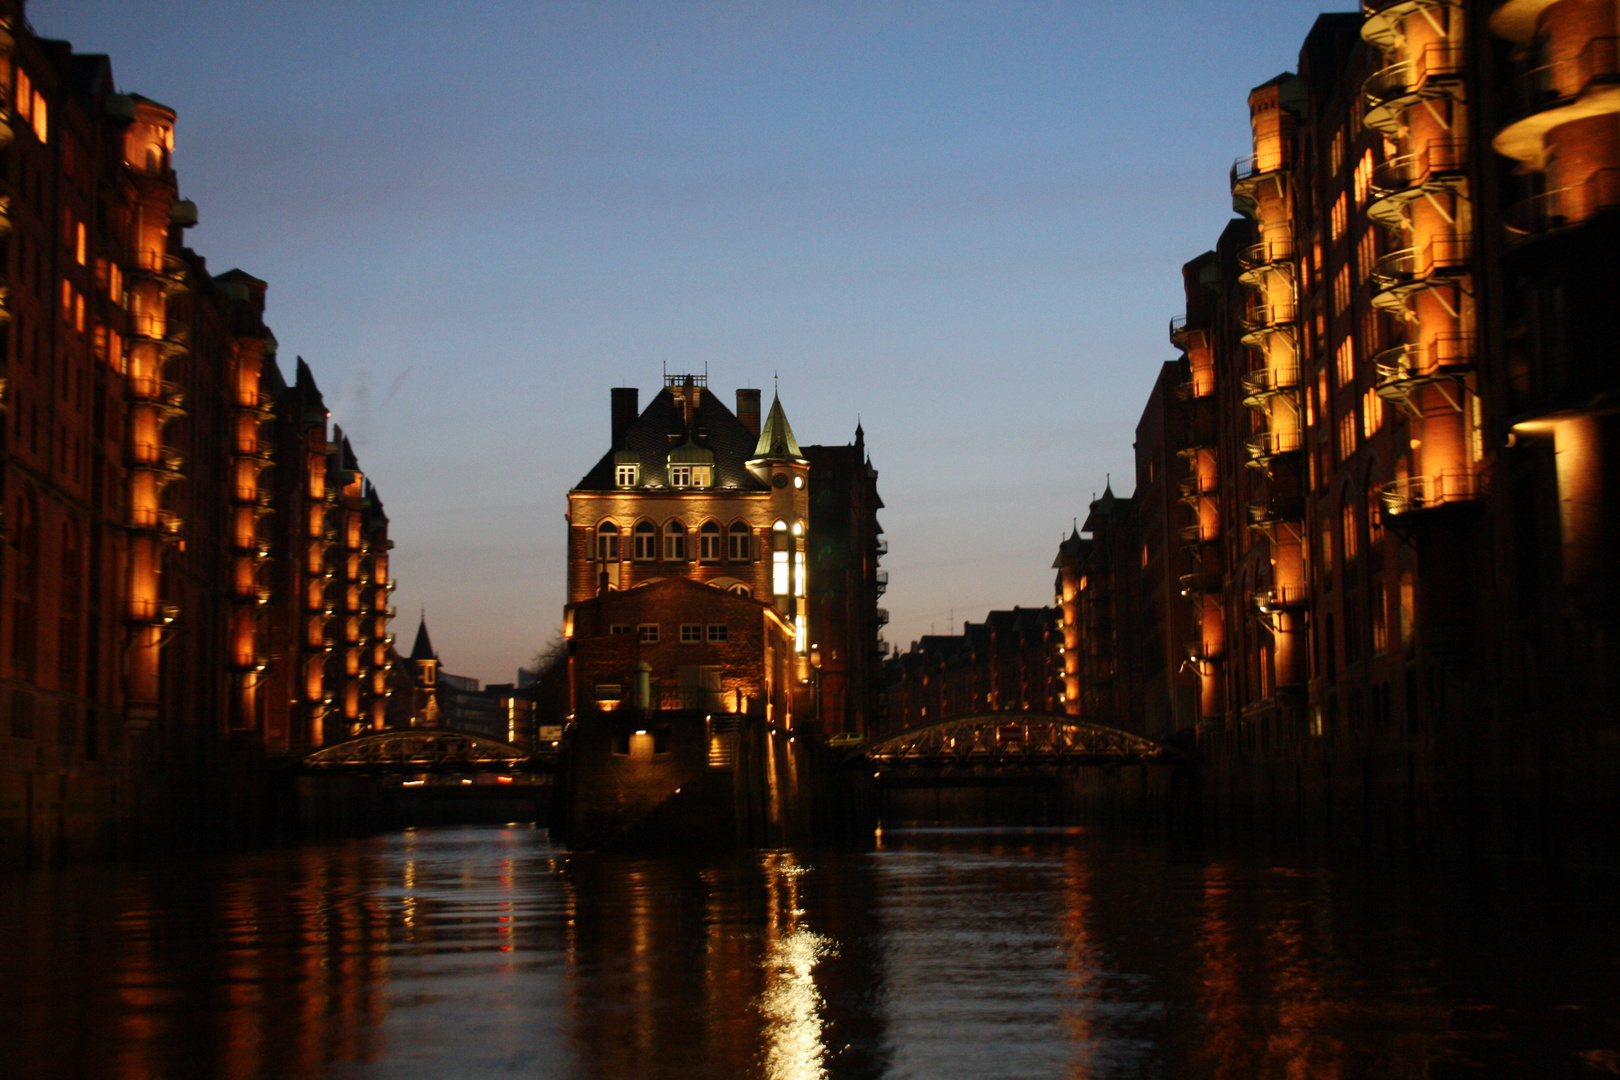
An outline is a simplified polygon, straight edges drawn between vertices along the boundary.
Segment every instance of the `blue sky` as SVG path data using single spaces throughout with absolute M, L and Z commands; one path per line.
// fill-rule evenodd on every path
M 1303 37 L 1324 5 L 1283 0 L 1103 3 L 479 2 L 375 0 L 31 0 L 35 31 L 111 57 L 118 85 L 178 109 L 176 169 L 202 220 L 187 238 L 217 274 L 236 265 L 270 282 L 268 315 L 287 371 L 295 354 L 308 359 L 392 517 L 402 637 L 423 605 L 448 670 L 504 682 L 561 622 L 565 493 L 607 447 L 609 387 L 638 384 L 648 400 L 663 372 L 707 371 L 717 392 L 780 381 L 782 400 L 801 442 L 848 443 L 860 418 L 888 507 L 890 640 L 900 645 L 999 607 L 1049 603 L 1054 546 L 1110 472 L 1130 488 L 1132 431 L 1160 363 L 1173 357 L 1164 326 L 1181 308 L 1179 265 L 1211 246 L 1230 214 L 1226 168 L 1247 149 L 1246 90 L 1293 66 Z

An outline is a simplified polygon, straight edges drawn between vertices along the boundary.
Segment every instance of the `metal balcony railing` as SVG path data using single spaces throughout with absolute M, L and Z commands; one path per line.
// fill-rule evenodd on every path
M 177 513 L 167 509 L 136 506 L 130 509 L 130 527 L 137 530 L 156 533 L 172 537 L 177 536 L 183 531 L 183 518 Z
M 152 377 L 147 377 L 130 380 L 129 391 L 131 399 L 141 404 L 155 406 L 166 411 L 179 411 L 183 406 L 185 395 L 182 387 L 179 383 Z
M 1268 589 L 1255 591 L 1252 595 L 1252 600 L 1257 610 L 1263 613 L 1275 610 L 1283 610 L 1306 606 L 1309 602 L 1309 591 L 1306 585 L 1296 586 L 1274 586 Z
M 1234 161 L 1229 174 L 1230 186 L 1234 191 L 1241 185 L 1269 175 L 1286 171 L 1293 166 L 1291 143 L 1279 140 L 1276 147 L 1267 151 L 1238 158 Z
M 1249 457 L 1256 462 L 1264 462 L 1283 454 L 1301 450 L 1303 443 L 1303 432 L 1297 429 L 1281 431 L 1266 431 L 1258 433 L 1245 440 L 1245 447 Z
M 1402 114 L 1407 106 L 1425 98 L 1449 93 L 1451 84 L 1461 72 L 1464 57 L 1462 45 L 1448 42 L 1438 42 L 1426 46 L 1416 58 L 1389 65 L 1375 72 L 1364 81 L 1363 88 L 1366 125 L 1390 134 L 1399 130 Z
M 1181 542 L 1183 547 L 1195 547 L 1216 542 L 1219 538 L 1220 530 L 1218 525 L 1209 525 L 1196 524 L 1184 527 L 1180 531 Z
M 178 606 L 155 600 L 131 599 L 125 603 L 125 621 L 136 624 L 161 626 L 171 624 L 178 618 L 180 611 Z
M 1371 180 L 1372 190 L 1375 196 L 1385 196 L 1418 188 L 1432 176 L 1457 172 L 1465 169 L 1468 161 L 1469 141 L 1463 138 L 1429 140 L 1422 150 L 1387 159 L 1374 168 Z
M 1298 308 L 1294 303 L 1285 301 L 1255 304 L 1247 309 L 1241 321 L 1242 326 L 1249 336 L 1280 329 L 1295 324 L 1298 318 Z
M 1620 81 L 1620 38 L 1613 36 L 1600 36 L 1589 39 L 1579 52 L 1527 70 L 1513 80 L 1512 101 L 1515 118 L 1521 118 L 1577 100 L 1592 84 Z
M 171 447 L 152 444 L 138 443 L 131 447 L 132 454 L 128 464 L 131 468 L 162 473 L 177 478 L 183 474 L 184 458 L 177 450 Z
M 1285 234 L 1271 236 L 1241 250 L 1238 255 L 1238 260 L 1243 269 L 1250 270 L 1272 265 L 1290 263 L 1297 257 L 1292 235 Z
M 1245 404 L 1255 408 L 1267 398 L 1282 393 L 1297 390 L 1300 384 L 1300 370 L 1298 364 L 1283 364 L 1252 371 L 1242 376 L 1241 383 L 1245 397 Z
M 1373 297 L 1373 305 L 1384 308 L 1399 307 L 1407 295 L 1468 271 L 1472 255 L 1470 238 L 1459 234 L 1442 234 L 1432 238 L 1427 244 L 1388 253 L 1375 261 L 1370 274 L 1379 291 Z
M 1384 484 L 1379 493 L 1387 516 L 1397 518 L 1455 503 L 1475 501 L 1483 492 L 1483 477 L 1469 470 L 1443 470 L 1435 474 L 1410 477 Z
M 1542 193 L 1511 207 L 1506 216 L 1505 228 L 1510 244 L 1583 222 L 1601 211 L 1620 209 L 1620 167 L 1596 170 L 1582 183 Z

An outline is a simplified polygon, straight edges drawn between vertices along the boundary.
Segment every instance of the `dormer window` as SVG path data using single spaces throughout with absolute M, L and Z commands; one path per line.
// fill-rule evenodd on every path
M 679 465 L 671 464 L 669 468 L 669 482 L 672 487 L 681 488 L 692 486 L 693 468 L 689 465 Z
M 708 488 L 712 486 L 712 466 L 700 466 L 692 466 L 692 486 L 698 488 Z
M 629 464 L 622 463 L 615 466 L 615 481 L 618 487 L 633 487 L 639 482 L 639 466 L 633 463 Z

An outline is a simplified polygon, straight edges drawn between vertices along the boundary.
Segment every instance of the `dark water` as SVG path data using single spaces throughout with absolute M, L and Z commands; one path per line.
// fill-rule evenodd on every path
M 1611 882 L 1568 883 L 1406 866 L 1289 866 L 1173 850 L 1159 843 L 1080 833 L 916 833 L 890 838 L 874 853 L 773 852 L 726 859 L 568 856 L 531 828 L 437 830 L 176 865 L 82 868 L 0 880 L 9 943 L 0 952 L 0 1075 L 10 1078 L 897 1077 L 1596 1077 L 1620 1073 L 1620 912 Z

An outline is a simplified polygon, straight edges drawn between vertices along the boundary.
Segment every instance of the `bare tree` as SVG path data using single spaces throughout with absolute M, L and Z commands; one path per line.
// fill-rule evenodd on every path
M 537 650 L 523 668 L 525 675 L 525 683 L 530 685 L 541 682 L 556 668 L 567 661 L 567 643 L 560 628 L 556 628 L 544 646 Z

